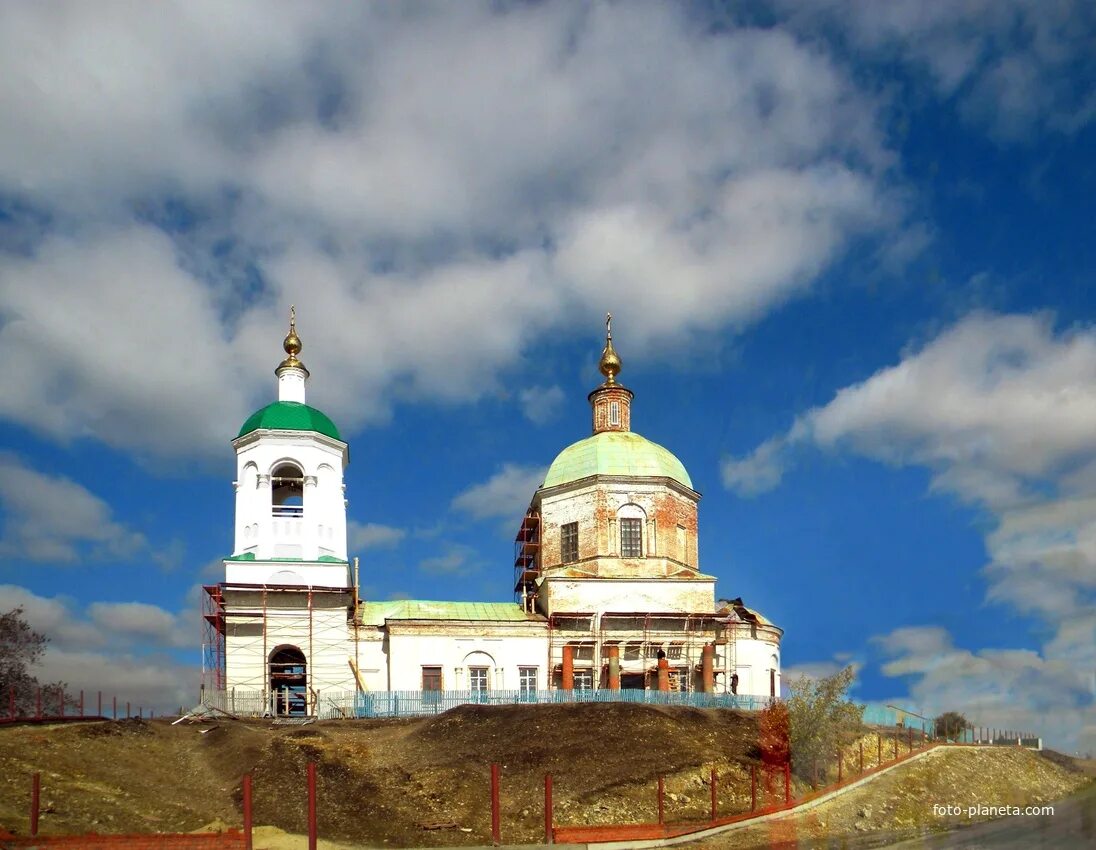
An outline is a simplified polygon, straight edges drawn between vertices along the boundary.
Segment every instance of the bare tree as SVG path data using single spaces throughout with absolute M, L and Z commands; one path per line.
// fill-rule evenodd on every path
M 23 607 L 17 607 L 0 616 L 0 711 L 8 712 L 10 696 L 14 692 L 16 713 L 28 714 L 33 710 L 36 700 L 35 696 L 39 683 L 29 670 L 41 659 L 49 639 L 34 630 L 25 619 Z

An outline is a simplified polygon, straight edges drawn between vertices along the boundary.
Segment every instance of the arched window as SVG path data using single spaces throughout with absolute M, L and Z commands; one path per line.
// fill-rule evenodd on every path
M 274 470 L 271 476 L 273 515 L 277 517 L 303 517 L 303 496 L 304 478 L 302 470 L 294 464 L 288 463 L 281 463 Z
M 620 531 L 620 557 L 625 558 L 638 558 L 643 557 L 644 550 L 643 539 L 643 530 L 646 519 L 646 514 L 640 506 L 633 504 L 626 504 L 619 509 L 617 514 Z

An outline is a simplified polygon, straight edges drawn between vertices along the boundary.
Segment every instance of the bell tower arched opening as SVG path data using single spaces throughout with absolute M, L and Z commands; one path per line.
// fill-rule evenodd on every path
M 304 476 L 302 470 L 294 464 L 288 463 L 281 463 L 274 470 L 271 477 L 272 514 L 276 517 L 303 517 L 304 507 L 303 499 L 304 491 Z

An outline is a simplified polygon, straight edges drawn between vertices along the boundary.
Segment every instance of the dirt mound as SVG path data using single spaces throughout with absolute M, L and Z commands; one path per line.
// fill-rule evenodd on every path
M 131 718 L 108 723 L 100 722 L 93 722 L 72 727 L 77 738 L 92 739 L 103 737 L 117 738 L 136 735 L 154 735 L 150 722 L 136 718 Z
M 588 787 L 654 780 L 657 776 L 718 761 L 743 761 L 756 739 L 756 722 L 753 717 L 715 709 L 669 708 L 621 703 L 592 703 L 571 705 L 519 706 L 463 706 L 420 724 L 404 740 L 404 762 L 410 767 L 426 766 L 459 768 L 496 762 L 518 775 L 540 776 L 551 771 L 558 786 L 577 779 Z
M 508 841 L 535 841 L 543 835 L 543 774 L 553 773 L 558 823 L 580 823 L 594 817 L 619 821 L 653 818 L 656 776 L 666 774 L 673 817 L 700 816 L 707 808 L 704 780 L 713 764 L 748 787 L 748 760 L 757 735 L 754 717 L 723 711 L 616 704 L 536 706 L 464 706 L 433 718 L 395 721 L 330 721 L 297 728 L 228 720 L 194 725 L 138 720 L 0 730 L 0 826 L 25 831 L 31 772 L 43 773 L 43 800 L 50 804 L 41 824 L 46 832 L 191 831 L 215 820 L 239 825 L 242 802 L 241 776 L 253 774 L 255 824 L 269 824 L 296 834 L 306 830 L 306 771 L 309 761 L 317 764 L 320 833 L 331 838 L 377 844 L 440 845 L 483 843 L 489 835 L 489 772 L 492 761 L 501 764 L 504 829 Z
M 1086 773 L 1085 767 L 1081 764 L 1074 757 L 1049 749 L 1039 750 L 1039 755 L 1065 770 L 1069 772 L 1081 774 Z
M 254 822 L 298 834 L 306 832 L 306 770 L 310 761 L 317 765 L 320 836 L 350 844 L 408 846 L 485 844 L 490 839 L 489 776 L 491 762 L 501 764 L 502 835 L 508 844 L 543 840 L 543 774 L 553 773 L 556 825 L 631 823 L 655 820 L 657 776 L 665 776 L 667 821 L 696 822 L 708 817 L 711 767 L 717 769 L 720 813 L 748 810 L 757 736 L 756 717 L 718 710 L 600 703 L 572 705 L 506 706 L 468 705 L 429 719 L 330 721 L 300 727 L 228 720 L 192 725 L 138 720 L 67 725 L 0 728 L 0 828 L 26 833 L 31 773 L 42 772 L 43 833 L 190 832 L 212 823 L 240 826 L 243 774 L 253 774 Z M 1018 776 L 1032 777 L 1019 793 L 1028 800 L 1042 799 L 1083 779 L 1046 759 L 1018 749 L 1003 752 L 957 751 L 935 767 L 911 765 L 903 784 L 891 779 L 874 792 L 870 818 L 846 807 L 824 818 L 845 830 L 898 828 L 930 801 L 952 798 L 951 788 L 982 781 L 1011 782 Z M 858 744 L 847 753 L 846 774 L 859 757 Z M 759 800 L 771 791 L 759 782 Z M 875 755 L 874 738 L 864 755 Z

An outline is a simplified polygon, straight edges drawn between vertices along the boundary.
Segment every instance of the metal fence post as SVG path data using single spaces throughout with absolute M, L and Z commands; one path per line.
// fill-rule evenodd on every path
M 790 762 L 786 762 L 784 766 L 785 792 L 785 805 L 790 807 L 791 801 L 791 773 Z
M 551 773 L 546 773 L 544 780 L 544 785 L 545 807 L 544 811 L 545 825 L 545 844 L 553 844 L 553 809 L 552 786 L 552 777 Z
M 714 765 L 711 770 L 710 782 L 711 800 L 711 821 L 717 820 L 718 799 L 717 782 L 717 773 Z
M 32 793 L 30 819 L 30 833 L 32 837 L 37 836 L 38 832 L 39 822 L 40 788 L 40 774 L 36 772 L 32 777 Z
M 253 850 L 252 806 L 252 778 L 251 774 L 245 774 L 243 778 L 243 826 L 245 846 L 245 850 Z
M 316 787 L 316 767 L 315 762 L 309 762 L 307 768 L 308 815 L 308 850 L 317 850 L 317 810 Z
M 657 781 L 657 820 L 660 825 L 664 825 L 664 777 L 660 775 Z
M 500 804 L 499 791 L 500 771 L 498 763 L 492 763 L 490 769 L 490 795 L 491 817 L 491 834 L 493 843 L 497 846 L 501 844 L 500 825 Z

